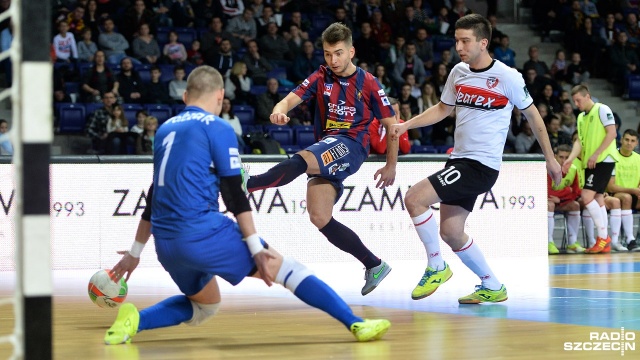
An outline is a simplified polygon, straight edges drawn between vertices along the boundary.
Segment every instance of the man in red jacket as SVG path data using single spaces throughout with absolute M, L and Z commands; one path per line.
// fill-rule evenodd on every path
M 369 127 L 370 139 L 370 153 L 377 154 L 385 154 L 387 150 L 386 131 L 385 127 L 380 122 L 377 118 L 374 118 Z M 399 149 L 401 154 L 406 154 L 410 153 L 411 145 L 409 141 L 408 132 L 405 132 L 399 139 Z M 398 123 L 403 123 L 404 121 L 400 117 L 399 103 L 397 99 L 392 97 L 387 97 L 395 112 L 395 116 Z

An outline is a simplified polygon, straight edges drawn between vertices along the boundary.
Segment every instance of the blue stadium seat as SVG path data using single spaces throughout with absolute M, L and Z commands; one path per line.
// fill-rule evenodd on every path
M 448 50 L 453 46 L 455 45 L 455 39 L 447 37 L 439 37 L 435 39 L 434 46 L 434 52 L 440 52 L 440 53 L 444 50 Z
M 435 147 L 431 146 L 419 145 L 412 145 L 411 148 L 411 153 L 418 154 L 436 154 L 439 152 L 438 151 Z
M 629 99 L 634 100 L 639 100 L 640 98 L 640 75 L 630 75 L 627 79 L 627 85 L 628 89 Z
M 85 108 L 83 104 L 78 104 L 66 103 L 61 105 L 60 103 L 58 112 L 59 114 L 59 127 L 61 133 L 80 133 L 84 132 L 86 124 L 86 119 Z
M 87 72 L 89 72 L 93 65 L 92 63 L 84 62 L 79 62 L 77 65 L 78 70 L 80 75 L 81 80 L 83 80 Z
M 284 146 L 281 146 L 287 154 L 294 154 L 300 151 L 301 149 L 299 146 L 295 145 L 288 145 Z
M 87 116 L 91 116 L 96 110 L 101 108 L 104 106 L 102 102 L 98 103 L 85 103 L 85 112 Z
M 140 80 L 144 83 L 150 83 L 151 81 L 151 77 L 150 70 L 148 69 L 144 69 L 144 68 L 137 71 L 140 77 Z
M 449 149 L 453 147 L 454 146 L 448 145 L 439 145 L 441 146 L 436 146 L 436 148 L 438 151 L 438 153 L 445 154 Z
M 180 113 L 186 106 L 185 104 L 175 104 L 172 106 L 173 114 L 174 116 Z
M 175 65 L 166 64 L 162 64 L 158 66 L 161 72 L 160 81 L 161 82 L 165 83 L 170 81 L 174 79 L 174 75 L 173 74 Z
M 314 134 L 314 130 L 312 126 L 296 126 L 294 128 L 295 136 L 295 140 L 296 144 L 302 148 L 305 148 L 317 142 Z
M 267 90 L 267 86 L 265 85 L 252 85 L 251 89 L 250 91 L 252 95 L 257 96 L 262 94 L 266 92 Z
M 255 111 L 253 107 L 244 105 L 234 105 L 232 109 L 234 114 L 237 116 L 240 121 L 241 125 L 253 125 L 255 121 L 254 122 L 255 116 Z
M 267 73 L 267 78 L 286 79 L 287 77 L 287 69 L 283 67 L 274 67 L 271 71 Z
M 182 28 L 183 27 L 176 27 L 178 28 L 174 28 L 174 30 L 178 35 L 178 42 L 182 43 L 188 51 L 190 49 L 193 42 L 193 41 L 197 40 L 197 31 L 193 28 L 186 27 Z
M 286 146 L 293 145 L 293 133 L 291 128 L 287 126 L 268 126 L 267 131 L 271 138 L 279 142 L 282 146 Z
M 149 116 L 153 116 L 157 118 L 160 125 L 165 122 L 165 121 L 173 116 L 173 111 L 170 105 L 154 104 L 149 104 L 145 106 Z
M 136 125 L 137 121 L 136 114 L 137 112 L 145 109 L 143 105 L 139 104 L 125 104 L 121 105 L 123 106 L 125 117 L 128 121 L 129 125 L 130 128 L 135 125 Z
M 281 85 L 278 89 L 278 93 L 286 95 L 294 89 L 294 87 Z
M 64 90 L 67 95 L 72 94 L 79 94 L 80 92 L 80 83 L 76 82 L 65 82 L 64 86 Z

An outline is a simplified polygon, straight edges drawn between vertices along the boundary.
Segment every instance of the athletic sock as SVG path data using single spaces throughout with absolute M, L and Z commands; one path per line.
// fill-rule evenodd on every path
M 567 214 L 567 225 L 568 241 L 569 246 L 573 244 L 577 241 L 577 235 L 580 222 L 580 211 L 569 211 Z
M 438 233 L 438 227 L 432 210 L 429 208 L 426 212 L 412 219 L 414 226 L 424 246 L 428 259 L 428 266 L 436 270 L 443 270 L 445 266 L 445 263 L 441 255 Z
M 454 251 L 466 266 L 476 274 L 482 280 L 482 286 L 491 290 L 497 290 L 501 289 L 502 285 L 490 268 L 483 255 L 478 245 L 474 243 L 473 239 L 469 238 L 468 242 L 460 249 Z
M 329 286 L 317 277 L 312 275 L 307 277 L 299 284 L 295 290 L 294 295 L 307 304 L 324 311 L 342 323 L 348 328 L 354 323 L 363 321 L 362 318 L 355 316 L 349 306 Z
M 320 231 L 332 244 L 341 250 L 350 254 L 360 261 L 368 270 L 381 264 L 381 260 L 372 253 L 362 242 L 358 235 L 349 228 L 336 220 L 332 217 L 331 219 Z
M 548 212 L 548 242 L 554 242 L 553 235 L 554 234 L 555 222 L 554 212 Z
M 621 213 L 621 217 L 622 227 L 624 231 L 626 237 L 627 243 L 635 239 L 633 223 L 633 216 L 632 211 L 633 210 L 630 209 L 626 210 L 622 210 Z
M 601 238 L 606 239 L 607 237 L 606 216 L 604 220 L 602 214 L 600 206 L 595 199 L 588 204 L 586 204 L 586 207 L 589 211 L 589 213 L 597 229 L 597 236 Z
M 185 295 L 178 295 L 166 299 L 150 307 L 140 311 L 140 319 L 138 328 L 138 332 L 151 329 L 173 326 L 189 320 L 193 317 L 193 308 L 190 300 Z
M 610 212 L 610 220 L 611 242 L 614 243 L 619 243 L 619 237 L 621 225 L 621 209 L 611 209 Z
M 587 208 L 582 211 L 582 217 L 584 229 L 586 235 L 588 240 L 588 246 L 591 247 L 595 244 L 594 229 L 594 223 L 592 218 Z
M 604 206 L 600 206 L 600 211 L 602 215 L 603 221 L 603 225 L 606 231 L 606 235 L 604 238 L 605 240 L 608 236 L 609 230 L 609 219 L 606 207 Z
M 270 169 L 266 173 L 258 175 L 251 175 L 247 183 L 248 192 L 253 192 L 259 190 L 286 185 L 302 174 L 307 170 L 307 165 L 305 160 L 299 155 L 295 154 L 291 158 L 281 162 Z

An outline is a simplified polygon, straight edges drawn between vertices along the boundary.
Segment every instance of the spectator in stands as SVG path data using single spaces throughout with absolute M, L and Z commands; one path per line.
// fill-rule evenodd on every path
M 640 251 L 634 235 L 633 218 L 632 210 L 640 210 L 640 203 L 637 201 L 640 196 L 640 155 L 633 151 L 638 144 L 638 133 L 632 129 L 627 129 L 624 133 L 621 146 L 618 151 L 621 155 L 618 162 L 616 162 L 615 169 L 610 179 L 607 187 L 607 191 L 621 202 L 621 221 L 629 246 L 629 251 Z M 614 245 L 612 236 L 611 248 L 617 251 L 623 250 L 622 246 L 619 242 Z
M 415 75 L 411 73 L 406 73 L 404 79 L 406 84 L 412 85 L 411 86 L 411 96 L 417 99 L 421 99 L 422 95 L 421 87 L 417 84 L 415 79 Z
M 154 23 L 154 12 L 146 8 L 144 0 L 135 0 L 133 7 L 128 10 L 125 14 L 122 22 L 121 31 L 122 35 L 130 42 L 137 36 L 141 25 L 146 24 L 150 26 Z
M 581 54 L 575 51 L 572 55 L 571 64 L 568 65 L 567 70 L 567 80 L 573 85 L 584 84 L 588 84 L 590 77 L 590 73 L 587 68 L 584 64 L 581 59 Z
M 230 71 L 235 61 L 235 57 L 232 50 L 231 41 L 224 39 L 221 43 L 218 53 L 214 55 L 214 57 L 210 59 L 205 58 L 205 63 L 212 66 L 218 70 L 225 78 L 229 76 Z
M 257 41 L 251 40 L 247 45 L 247 52 L 243 58 L 242 61 L 246 64 L 248 73 L 255 85 L 266 85 L 267 77 L 267 73 L 273 69 L 272 65 L 260 54 Z
M 68 31 L 78 40 L 80 39 L 81 33 L 85 27 L 84 20 L 85 8 L 81 5 L 77 5 L 73 11 L 68 14 L 65 21 L 68 25 Z
M 391 96 L 395 95 L 395 90 L 392 81 L 387 74 L 386 68 L 383 64 L 379 64 L 375 66 L 374 75 L 378 80 L 382 86 L 382 88 L 385 92 L 386 95 Z
M 380 48 L 379 45 L 373 36 L 371 26 L 369 22 L 365 21 L 360 25 L 361 32 L 360 36 L 354 41 L 353 45 L 355 49 L 356 56 L 359 60 L 364 61 L 371 64 L 378 63 L 379 61 Z
M 238 49 L 242 44 L 241 40 L 235 43 L 235 39 L 230 33 L 223 29 L 222 19 L 218 16 L 214 16 L 209 23 L 209 31 L 203 34 L 201 38 L 201 51 L 205 59 L 213 57 L 219 50 L 221 42 L 225 39 L 229 40 L 234 48 Z
M 269 23 L 273 22 L 277 24 L 275 19 L 273 16 L 273 8 L 269 5 L 264 7 L 261 15 L 253 14 L 256 18 L 257 36 L 260 37 L 268 33 L 268 27 Z
M 576 36 L 571 42 L 576 45 L 573 47 L 580 53 L 584 55 L 582 59 L 584 66 L 592 72 L 594 71 L 598 71 L 598 75 L 602 72 L 597 65 L 601 62 L 606 49 L 606 45 L 598 32 L 597 34 L 593 27 L 593 20 L 587 16 L 584 21 L 584 28 L 577 32 Z
M 413 113 L 411 112 L 411 108 L 410 104 L 406 103 L 400 103 L 400 116 L 402 120 L 406 121 L 410 120 L 413 116 Z
M 363 61 L 358 61 L 357 66 L 368 72 L 370 72 L 369 69 L 369 64 L 367 62 Z
M 539 59 L 539 50 L 537 46 L 530 46 L 528 52 L 529 60 L 524 63 L 523 69 L 535 68 L 537 75 L 544 76 L 550 72 L 548 67 L 546 63 Z M 515 52 L 514 55 L 515 58 Z
M 268 24 L 267 34 L 259 38 L 259 43 L 262 54 L 274 67 L 282 67 L 286 68 L 291 67 L 293 58 L 286 40 L 285 40 L 283 36 L 278 34 L 278 27 L 276 23 L 273 22 Z
M 447 70 L 449 73 L 452 69 L 460 60 L 458 57 L 456 61 L 451 54 L 451 50 L 447 49 L 446 49 L 442 51 L 440 64 L 442 64 L 446 66 Z
M 569 101 L 565 101 L 562 106 L 562 110 L 559 114 L 561 121 L 561 130 L 567 134 L 573 134 L 576 130 L 576 118 L 573 107 Z
M 236 48 L 242 47 L 250 41 L 256 39 L 257 35 L 257 30 L 256 23 L 253 17 L 253 11 L 247 7 L 241 15 L 238 15 L 229 20 L 227 24 L 226 31 L 232 35 L 237 41 Z
M 151 79 L 149 83 L 145 84 L 145 97 L 143 102 L 153 104 L 165 104 L 173 102 L 169 94 L 168 85 L 160 81 L 161 75 L 161 70 L 155 65 L 150 68 Z
M 121 69 L 120 73 L 115 78 L 115 83 L 112 91 L 126 103 L 142 103 L 143 100 L 144 86 L 137 71 L 133 70 L 133 65 L 130 58 L 126 57 L 121 60 L 120 65 Z
M 520 133 L 516 137 L 515 143 L 515 147 L 516 153 L 520 154 L 529 153 L 532 146 L 536 141 L 535 137 L 532 131 L 530 124 L 526 121 L 522 121 Z
M 487 17 L 490 22 L 492 27 L 491 40 L 489 45 L 489 49 L 490 51 L 494 51 L 496 47 L 499 47 L 501 38 L 505 35 L 504 33 L 497 29 L 497 16 L 494 14 Z
M 423 2 L 422 0 L 412 0 L 411 3 L 414 9 L 415 13 L 415 18 L 421 22 L 422 27 L 430 26 L 433 21 L 432 17 L 433 13 L 431 5 L 427 2 Z
M 177 32 L 173 30 L 169 32 L 169 42 L 164 45 L 163 52 L 163 58 L 166 63 L 176 65 L 182 65 L 187 59 L 187 52 L 185 47 L 183 43 L 178 42 L 178 36 Z
M 626 17 L 625 27 L 624 30 L 627 34 L 628 39 L 627 43 L 633 48 L 636 49 L 640 43 L 640 27 L 638 24 L 638 19 L 636 13 L 632 12 L 629 12 Z
M 373 154 L 386 154 L 387 150 L 387 138 L 386 140 L 387 130 L 376 117 L 375 117 L 369 126 L 370 142 L 370 152 Z M 408 154 L 411 149 L 411 145 L 409 141 L 409 135 L 406 131 L 399 139 L 399 152 L 402 154 Z M 405 122 L 400 117 L 400 110 L 398 100 L 392 97 L 388 97 L 390 103 L 394 110 L 395 114 L 396 122 L 399 123 Z
M 185 79 L 185 70 L 183 66 L 177 65 L 174 69 L 174 79 L 169 82 L 169 96 L 177 103 L 183 103 L 182 96 L 186 89 L 187 83 Z
M 418 99 L 419 113 L 421 113 L 430 108 L 434 106 L 439 103 L 439 98 L 437 97 L 435 89 L 433 84 L 427 81 L 423 84 L 421 97 Z
M 617 95 L 621 95 L 624 91 L 627 76 L 631 74 L 637 74 L 640 70 L 638 66 L 640 63 L 636 51 L 627 42 L 627 34 L 621 31 L 618 35 L 617 42 L 610 48 L 610 76 L 615 88 Z
M 568 240 L 567 253 L 584 253 L 584 249 L 577 242 L 578 229 L 580 222 L 580 204 L 576 201 L 579 197 L 581 191 L 577 174 L 578 169 L 574 167 L 565 176 L 560 184 L 553 184 L 551 177 L 547 174 L 548 204 L 548 254 L 552 255 L 559 253 L 554 241 L 553 234 L 555 226 L 555 218 L 554 216 L 556 211 L 564 212 L 566 217 Z M 560 163 L 564 163 L 571 152 L 571 145 L 562 145 L 554 150 L 556 160 Z
M 307 33 L 311 30 L 311 25 L 309 21 L 302 19 L 302 15 L 300 11 L 293 11 L 291 14 L 291 18 L 289 22 L 285 23 L 283 27 L 285 29 L 289 29 L 291 25 L 296 25 L 300 31 L 302 38 L 309 39 L 309 34 Z
M 258 96 L 256 102 L 256 123 L 260 125 L 271 125 L 270 116 L 275 105 L 286 97 L 278 92 L 279 85 L 277 79 L 273 78 L 269 78 L 267 81 L 267 92 L 264 93 Z M 288 124 L 291 126 L 300 125 L 300 121 L 292 117 Z
M 132 42 L 132 53 L 134 57 L 142 63 L 149 64 L 156 64 L 161 55 L 159 45 L 154 36 L 150 34 L 150 29 L 149 24 L 144 23 L 139 26 L 138 35 Z
M 193 6 L 195 18 L 195 28 L 203 28 L 208 26 L 213 18 L 218 16 L 223 13 L 222 7 L 220 1 L 216 0 L 201 0 L 196 2 L 194 6 Z
M 145 110 L 138 110 L 136 113 L 136 123 L 135 125 L 131 127 L 130 132 L 136 135 L 136 137 L 143 134 L 144 130 L 145 119 L 149 116 Z
M 550 114 L 557 113 L 561 112 L 562 105 L 558 97 L 554 95 L 553 90 L 553 86 L 550 84 L 546 84 L 543 88 L 541 95 L 536 103 L 538 104 L 542 103 L 546 105 Z
M 303 45 L 306 40 L 301 37 L 300 32 L 296 25 L 292 25 L 289 30 L 287 43 L 289 48 L 289 51 L 293 59 L 299 55 L 303 53 Z
M 355 29 L 353 22 L 351 20 L 348 15 L 347 11 L 344 7 L 340 6 L 336 8 L 335 13 L 335 21 L 343 24 L 351 29 Z M 392 22 L 396 24 L 400 22 Z
M 188 63 L 198 66 L 204 64 L 204 59 L 202 54 L 200 51 L 201 46 L 200 41 L 196 40 L 194 40 L 191 45 L 191 49 L 187 51 L 187 59 Z
M 309 126 L 313 125 L 313 116 L 311 112 L 312 107 L 308 104 L 316 100 L 314 100 L 309 102 L 303 102 L 301 103 L 293 109 L 288 112 L 289 116 L 297 123 L 301 125 Z
M 245 145 L 243 138 L 243 132 L 239 118 L 234 114 L 232 109 L 231 102 L 229 98 L 225 97 L 223 100 L 220 117 L 231 125 L 237 138 L 238 142 L 238 149 L 242 152 Z
M 526 121 L 523 116 L 521 110 L 514 106 L 507 135 L 504 152 L 507 153 L 514 153 L 517 135 L 521 132 L 522 126 L 522 122 Z
M 454 0 L 452 3 L 451 9 L 452 21 L 454 23 L 460 18 L 466 15 L 473 13 L 473 11 L 468 8 L 465 3 L 465 0 Z
M 92 30 L 89 28 L 84 28 L 82 35 L 82 40 L 77 44 L 78 56 L 78 60 L 82 62 L 93 62 L 94 56 L 98 49 L 96 44 L 92 40 Z
M 301 54 L 298 54 L 294 60 L 293 67 L 291 72 L 292 76 L 290 80 L 296 83 L 302 82 L 308 75 L 312 73 L 320 67 L 324 62 L 321 58 L 314 56 L 314 47 L 313 42 L 307 40 L 303 42 L 302 50 L 303 50 Z
M 262 16 L 262 12 L 264 8 L 265 4 L 264 6 L 263 0 L 250 0 L 250 4 L 247 6 L 250 7 L 253 11 L 255 19 L 256 18 L 258 18 Z
M 0 119 L 0 155 L 13 155 L 13 147 L 8 134 L 9 128 L 7 120 L 3 119 Z
M 84 77 L 82 87 L 82 97 L 84 98 L 84 102 L 99 102 L 107 92 L 112 93 L 115 81 L 115 77 L 109 68 L 105 63 L 105 53 L 99 50 L 95 53 L 93 67 L 87 71 Z
M 406 40 L 412 40 L 415 35 L 417 30 L 422 27 L 422 22 L 415 17 L 415 10 L 413 6 L 409 5 L 405 7 L 404 14 L 404 18 L 398 23 L 394 25 L 395 32 L 397 36 L 402 36 Z
M 89 0 L 87 3 L 83 21 L 85 25 L 83 31 L 87 29 L 91 30 L 91 39 L 95 44 L 98 40 L 98 36 L 100 33 L 100 27 L 99 27 L 101 19 L 100 15 L 97 10 L 98 9 L 97 0 Z
M 170 7 L 173 0 L 147 0 L 148 7 L 154 14 L 155 21 L 154 24 L 165 27 L 173 27 L 173 22 L 170 16 Z
M 129 48 L 129 44 L 123 35 L 114 31 L 115 26 L 112 18 L 106 18 L 103 23 L 104 31 L 99 36 L 98 45 L 104 52 L 108 63 L 113 64 L 117 64 L 126 56 L 125 51 Z M 135 62 L 140 63 L 136 60 Z
M 579 31 L 583 28 L 585 16 L 581 9 L 580 1 L 576 0 L 571 1 L 571 10 L 568 15 L 564 19 L 565 23 L 565 44 L 570 46 L 572 42 L 578 31 Z M 569 49 L 573 51 L 575 49 Z
M 381 9 L 384 21 L 388 24 L 394 25 L 399 24 L 403 21 L 403 17 L 405 13 L 405 6 L 403 0 L 383 0 L 381 5 Z
M 111 114 L 107 123 L 107 133 L 108 133 L 106 149 L 108 154 L 116 155 L 121 154 L 127 154 L 127 144 L 130 138 L 128 132 L 129 134 L 128 122 L 124 115 L 124 110 L 121 105 L 114 105 Z
M 605 18 L 605 23 L 600 29 L 600 37 L 605 41 L 605 45 L 608 49 L 615 44 L 617 38 L 617 34 L 619 33 L 621 29 L 616 23 L 614 14 L 608 13 Z
M 509 37 L 506 35 L 501 38 L 501 42 L 499 47 L 495 48 L 494 53 L 494 58 L 502 62 L 506 65 L 510 67 L 515 68 L 516 64 L 515 63 L 515 59 L 516 53 L 509 47 L 510 43 Z M 543 73 L 539 75 L 544 75 Z
M 78 53 L 76 41 L 73 34 L 68 32 L 68 24 L 64 21 L 60 21 L 58 24 L 58 28 L 60 32 L 53 39 L 53 45 L 55 50 L 56 58 L 56 63 L 75 63 L 78 57 Z
M 435 20 L 438 29 L 439 29 L 438 33 L 442 35 L 448 36 L 452 36 L 454 32 L 455 22 L 452 18 L 452 16 L 449 11 L 449 10 L 446 6 L 442 6 L 439 11 L 437 16 Z
M 405 45 L 405 52 L 403 57 L 398 58 L 393 71 L 393 79 L 399 84 L 404 83 L 404 75 L 407 73 L 412 73 L 415 75 L 417 83 L 421 83 L 425 81 L 426 75 L 424 64 L 420 58 L 416 54 L 416 45 L 412 42 L 410 42 Z
M 253 10 L 249 7 L 245 8 L 244 5 L 243 0 L 219 0 L 220 4 L 221 4 L 223 13 L 226 19 L 230 19 L 245 13 L 246 9 L 247 10 L 251 11 L 251 15 L 253 18 Z
M 418 102 L 415 97 L 411 96 L 411 91 L 412 87 L 409 83 L 404 83 L 401 87 L 400 96 L 398 100 L 400 104 L 400 108 L 402 109 L 402 105 L 407 104 L 411 107 L 411 114 L 418 114 L 419 112 Z M 410 119 L 402 118 L 406 121 Z
M 433 84 L 437 94 L 439 96 L 441 95 L 444 89 L 448 76 L 448 71 L 447 66 L 441 63 L 437 66 L 435 74 L 431 77 L 429 81 Z
M 381 49 L 380 56 L 380 61 L 384 62 L 388 56 L 388 53 L 393 41 L 392 37 L 393 33 L 390 25 L 384 22 L 382 16 L 382 12 L 378 9 L 374 10 L 374 11 L 370 21 L 370 25 L 372 30 L 373 37 L 376 41 Z
M 53 67 L 53 99 L 55 103 L 68 102 L 72 102 L 71 97 L 65 91 L 65 84 L 62 73 L 59 68 Z
M 153 155 L 153 152 L 155 136 L 158 126 L 158 119 L 153 116 L 149 116 L 144 119 L 144 132 L 137 138 L 136 143 L 136 155 Z
M 253 104 L 253 97 L 250 91 L 252 84 L 251 78 L 247 76 L 247 65 L 243 62 L 239 61 L 234 64 L 229 77 L 225 79 L 225 95 L 232 101 L 234 105 L 242 105 Z
M 571 140 L 571 135 L 561 130 L 561 121 L 560 116 L 556 114 L 553 114 L 545 119 L 545 123 L 549 137 L 552 149 L 556 150 L 559 145 L 572 145 Z
M 551 77 L 560 83 L 564 83 L 567 79 L 566 74 L 568 66 L 564 50 L 558 49 L 556 53 L 554 61 L 550 70 Z M 525 71 L 527 68 L 525 65 Z
M 96 154 L 104 154 L 108 136 L 107 125 L 110 120 L 113 107 L 116 103 L 116 96 L 111 92 L 105 92 L 102 97 L 103 107 L 95 111 L 89 120 L 86 131 L 88 136 L 92 141 L 92 152 Z
M 394 66 L 397 61 L 397 59 L 404 56 L 404 51 L 406 42 L 404 36 L 400 35 L 395 37 L 394 45 L 392 45 L 389 51 L 388 64 Z
M 172 19 L 173 25 L 175 27 L 194 27 L 195 15 L 193 9 L 189 0 L 174 0 L 170 8 L 169 14 Z
M 433 67 L 433 43 L 428 38 L 428 34 L 425 28 L 418 29 L 416 34 L 416 38 L 414 42 L 416 47 L 416 55 L 422 60 L 424 64 L 425 70 L 431 71 Z

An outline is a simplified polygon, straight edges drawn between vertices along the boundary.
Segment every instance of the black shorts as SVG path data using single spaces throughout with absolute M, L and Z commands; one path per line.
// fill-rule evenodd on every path
M 443 204 L 460 206 L 470 212 L 473 210 L 477 196 L 490 190 L 495 183 L 499 175 L 499 171 L 486 166 L 475 160 L 463 158 L 457 159 L 449 159 L 445 165 L 444 169 L 435 173 L 428 178 L 441 200 Z
M 609 182 L 612 173 L 616 163 L 610 162 L 601 162 L 596 164 L 594 169 L 585 168 L 585 184 L 583 188 L 584 189 L 590 190 L 600 194 L 603 194 Z

